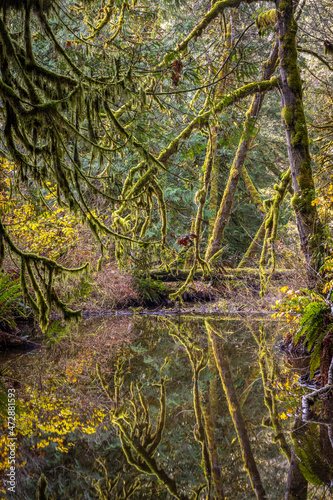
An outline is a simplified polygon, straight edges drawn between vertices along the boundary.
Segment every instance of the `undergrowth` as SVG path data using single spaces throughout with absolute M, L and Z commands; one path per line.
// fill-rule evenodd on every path
M 137 278 L 135 282 L 135 286 L 138 292 L 140 298 L 144 306 L 160 305 L 169 297 L 170 290 L 164 283 L 147 278 Z
M 319 368 L 322 354 L 322 343 L 325 338 L 333 329 L 333 324 L 330 315 L 330 309 L 329 305 L 322 295 L 308 289 L 302 289 L 295 291 L 286 287 L 280 289 L 286 296 L 281 301 L 277 301 L 274 307 L 278 312 L 274 313 L 272 317 L 278 317 L 286 319 L 291 325 L 291 330 L 290 334 L 294 345 L 301 343 L 304 350 L 310 354 L 310 377 L 312 378 L 317 368 Z
M 2 273 L 0 276 L 0 327 L 12 330 L 16 328 L 15 318 L 19 314 L 23 315 L 23 312 L 21 310 L 23 305 L 22 300 L 22 293 L 21 286 L 19 278 L 15 278 L 11 275 L 6 274 Z

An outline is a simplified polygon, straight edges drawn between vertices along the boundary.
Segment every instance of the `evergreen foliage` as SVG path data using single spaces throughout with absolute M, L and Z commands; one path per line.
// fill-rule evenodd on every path
M 0 276 L 0 325 L 6 325 L 10 327 L 15 327 L 15 323 L 14 314 L 18 309 L 17 304 L 18 300 L 22 297 L 22 292 L 19 279 L 2 273 Z
M 330 326 L 325 328 L 326 318 L 329 311 L 327 305 L 323 302 L 314 302 L 309 303 L 304 310 L 299 324 L 300 326 L 295 335 L 295 345 L 304 336 L 303 344 L 307 351 L 311 353 L 310 372 L 310 377 L 312 378 L 316 370 L 320 365 L 320 357 L 322 349 L 322 342 L 325 337 L 332 327 Z

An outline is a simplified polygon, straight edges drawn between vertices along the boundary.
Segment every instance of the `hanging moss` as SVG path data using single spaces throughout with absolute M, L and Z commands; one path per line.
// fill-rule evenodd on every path
M 263 34 L 264 30 L 269 27 L 274 25 L 276 22 L 276 9 L 271 9 L 271 10 L 261 13 L 256 20 L 256 25 L 258 29 L 260 34 Z
M 201 258 L 199 248 L 201 237 L 201 228 L 203 216 L 203 212 L 207 197 L 210 183 L 210 179 L 213 166 L 213 162 L 212 147 L 213 147 L 211 131 L 209 129 L 209 139 L 207 145 L 206 155 L 204 163 L 202 167 L 203 178 L 202 181 L 203 187 L 196 192 L 195 201 L 198 205 L 197 213 L 194 226 L 195 238 L 195 243 L 194 262 L 185 282 L 178 291 L 170 295 L 170 300 L 175 300 L 180 297 L 184 293 L 188 286 L 192 281 L 197 270 L 198 265 L 200 265 L 204 275 L 210 273 L 210 267 L 206 260 Z
M 65 320 L 70 321 L 77 321 L 81 316 L 81 310 L 74 311 L 66 306 L 58 296 L 55 290 L 55 284 L 54 280 L 56 275 L 64 275 L 69 273 L 79 275 L 88 271 L 88 263 L 78 268 L 68 269 L 47 258 L 39 256 L 36 254 L 23 252 L 14 244 L 0 220 L 0 236 L 6 245 L 21 262 L 21 285 L 25 300 L 33 310 L 37 317 L 43 332 L 47 330 L 50 321 L 49 314 L 52 307 L 54 307 L 62 313 Z
M 167 216 L 166 209 L 163 192 L 159 185 L 156 177 L 153 178 L 152 187 L 154 192 L 157 199 L 161 218 L 161 223 L 162 221 L 161 227 L 162 245 L 165 245 L 166 241 L 167 231 Z

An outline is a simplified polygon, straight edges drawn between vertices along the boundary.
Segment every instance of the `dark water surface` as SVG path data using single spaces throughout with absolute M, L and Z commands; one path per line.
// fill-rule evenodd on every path
M 49 338 L 47 347 L 27 354 L 5 353 L 0 354 L 2 424 L 0 445 L 1 461 L 0 470 L 2 498 L 35 499 L 39 478 L 43 473 L 48 483 L 47 498 L 54 499 L 213 499 L 241 499 L 262 498 L 275 499 L 292 498 L 330 498 L 329 485 L 333 475 L 333 451 L 327 427 L 304 423 L 298 418 L 301 396 L 311 391 L 298 385 L 297 380 L 304 372 L 304 361 L 291 367 L 276 346 L 286 329 L 266 318 L 190 317 L 115 316 L 85 320 L 70 336 L 53 345 Z M 8 394 L 15 394 L 15 490 L 12 494 L 3 479 L 8 479 L 9 441 L 13 427 L 8 426 L 7 404 Z M 299 496 L 292 496 L 293 487 Z

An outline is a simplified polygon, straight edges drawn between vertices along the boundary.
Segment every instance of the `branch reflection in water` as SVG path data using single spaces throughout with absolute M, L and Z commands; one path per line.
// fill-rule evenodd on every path
M 18 383 L 17 398 L 22 402 L 17 430 L 20 467 L 17 472 L 18 485 L 28 498 L 34 498 L 37 488 L 51 500 L 61 492 L 62 498 L 123 499 L 129 498 L 166 499 L 241 499 L 245 498 L 276 499 L 329 498 L 333 467 L 333 451 L 330 436 L 330 390 L 318 391 L 314 402 L 306 396 L 310 391 L 296 382 L 302 372 L 276 348 L 277 323 L 267 319 L 256 318 L 244 320 L 224 316 L 140 317 L 86 320 L 77 335 L 65 340 L 60 352 L 52 347 L 33 354 L 33 365 L 26 355 L 11 362 L 4 371 L 4 386 L 15 379 Z M 69 424 L 67 429 L 57 416 L 65 411 Z M 40 404 L 33 395 L 33 386 L 40 396 Z M 61 437 L 62 449 L 57 448 L 57 438 Z M 326 399 L 322 402 L 320 398 L 322 392 Z M 305 400 L 308 404 L 305 416 Z

